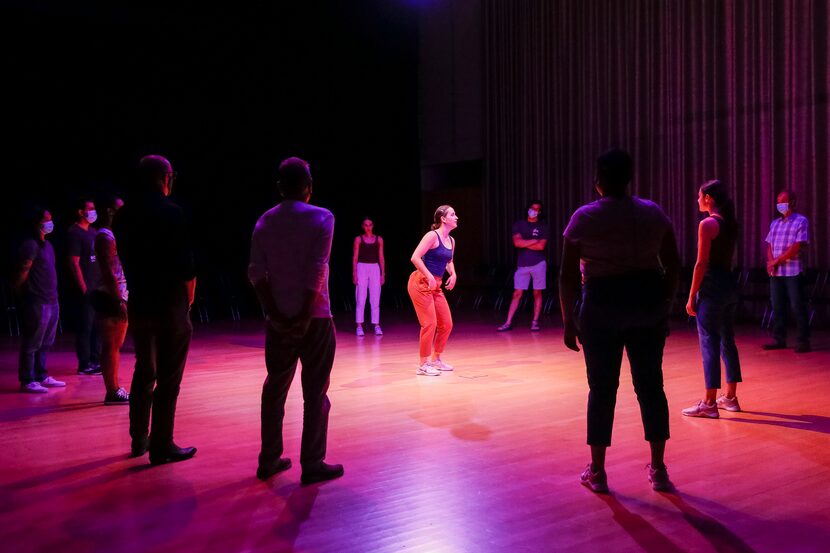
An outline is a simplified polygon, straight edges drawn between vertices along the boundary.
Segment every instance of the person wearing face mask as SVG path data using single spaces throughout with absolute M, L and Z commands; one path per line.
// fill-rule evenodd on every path
M 22 294 L 22 324 L 21 345 L 19 363 L 19 378 L 22 393 L 46 393 L 49 388 L 65 387 L 65 383 L 48 375 L 47 366 L 47 354 L 55 339 L 59 315 L 55 253 L 51 244 L 46 238 L 54 229 L 51 214 L 43 207 L 34 207 L 26 218 L 26 237 L 20 245 L 18 261 L 12 280 L 13 287 Z
M 80 197 L 75 204 L 75 222 L 67 232 L 67 251 L 69 270 L 73 284 L 81 297 L 78 325 L 75 343 L 75 348 L 78 361 L 78 375 L 94 375 L 101 374 L 100 361 L 101 341 L 94 323 L 94 312 L 90 300 L 90 294 L 100 285 L 100 272 L 97 263 L 94 246 L 97 229 L 91 226 L 97 219 L 94 201 L 87 197 Z
M 135 348 L 135 366 L 129 397 L 130 415 L 131 457 L 139 457 L 149 450 L 149 461 L 153 465 L 188 460 L 196 454 L 196 447 L 178 447 L 174 441 L 174 424 L 177 401 L 192 334 L 189 310 L 194 300 L 196 281 L 195 261 L 192 251 L 189 228 L 183 210 L 169 199 L 176 176 L 169 161 L 162 156 L 150 155 L 141 159 L 136 180 L 124 206 L 118 210 L 113 223 L 113 233 L 118 245 L 118 254 L 130 284 L 129 321 Z
M 542 209 L 541 201 L 533 200 L 528 204 L 527 218 L 516 222 L 513 226 L 512 233 L 513 243 L 518 252 L 517 263 L 517 268 L 514 275 L 514 290 L 506 322 L 496 329 L 500 332 L 512 330 L 512 322 L 524 292 L 528 289 L 532 281 L 534 304 L 533 319 L 530 327 L 530 331 L 540 331 L 539 319 L 542 307 L 542 294 L 546 287 L 546 247 L 550 232 L 548 225 L 539 220 Z
M 809 239 L 809 223 L 806 217 L 794 211 L 796 203 L 796 194 L 791 190 L 783 190 L 777 196 L 777 210 L 781 216 L 772 221 L 769 232 L 765 240 L 767 244 L 767 270 L 770 277 L 770 291 L 773 313 L 773 342 L 763 345 L 764 350 L 775 350 L 787 348 L 788 303 L 795 316 L 798 334 L 795 353 L 807 353 L 811 351 L 809 324 L 806 293 L 804 288 L 802 252 L 806 249 Z

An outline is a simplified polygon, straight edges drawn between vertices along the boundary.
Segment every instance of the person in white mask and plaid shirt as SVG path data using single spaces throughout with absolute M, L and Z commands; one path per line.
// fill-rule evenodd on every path
M 773 313 L 773 335 L 774 341 L 762 347 L 766 350 L 786 349 L 788 309 L 791 309 L 795 317 L 798 330 L 798 340 L 795 350 L 796 354 L 811 352 L 807 300 L 803 279 L 804 265 L 802 258 L 804 251 L 809 241 L 808 218 L 795 212 L 796 196 L 792 190 L 782 190 L 777 196 L 776 210 L 782 215 L 772 221 L 766 240 L 767 246 L 767 270 L 770 277 L 770 291 Z

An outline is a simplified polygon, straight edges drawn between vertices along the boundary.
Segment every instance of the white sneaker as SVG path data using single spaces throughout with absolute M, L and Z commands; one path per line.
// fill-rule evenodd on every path
M 436 359 L 429 362 L 431 365 L 441 371 L 453 371 L 454 367 L 450 365 L 445 363 L 440 359 Z
M 382 336 L 383 334 L 383 332 L 380 326 L 381 325 L 374 325 L 374 335 L 377 336 Z
M 38 382 L 33 381 L 27 384 L 21 384 L 21 389 L 20 387 L 21 392 L 28 393 L 47 393 L 48 389 L 44 387 Z
M 727 411 L 734 412 L 740 412 L 741 409 L 736 396 L 732 398 L 729 398 L 724 395 L 722 395 L 717 398 L 716 405 L 718 409 L 723 409 Z
M 62 381 L 57 380 L 49 375 L 47 378 L 41 381 L 41 385 L 45 387 L 65 387 L 66 383 Z
M 699 402 L 691 407 L 682 410 L 682 415 L 692 417 L 713 418 L 719 418 L 718 408 L 716 404 L 709 405 L 704 400 L 700 400 Z
M 356 336 L 361 337 L 362 337 L 365 335 L 363 327 L 360 325 L 359 324 L 356 328 Z
M 417 375 L 434 376 L 440 376 L 441 374 L 440 370 L 439 370 L 428 362 L 424 362 L 423 364 L 419 366 L 416 373 Z

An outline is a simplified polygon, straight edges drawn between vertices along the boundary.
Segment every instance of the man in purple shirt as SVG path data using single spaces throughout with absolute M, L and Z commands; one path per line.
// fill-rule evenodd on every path
M 774 341 L 762 347 L 766 350 L 786 349 L 788 302 L 795 315 L 798 332 L 798 340 L 795 353 L 806 353 L 811 351 L 806 293 L 804 289 L 802 253 L 809 241 L 808 222 L 807 218 L 795 212 L 796 196 L 793 191 L 785 190 L 778 193 L 776 209 L 782 216 L 772 221 L 766 240 L 767 246 L 767 269 L 770 276 L 770 287 L 773 312 L 773 331 Z
M 256 478 L 264 480 L 291 467 L 290 459 L 281 457 L 283 451 L 282 428 L 288 391 L 294 376 L 298 359 L 302 362 L 302 381 L 304 408 L 300 461 L 302 466 L 301 483 L 306 484 L 328 480 L 342 476 L 344 472 L 342 465 L 325 463 L 328 420 L 330 404 L 327 394 L 336 347 L 335 332 L 330 309 L 328 287 L 329 260 L 333 235 L 334 217 L 329 210 L 308 204 L 312 190 L 312 179 L 307 162 L 293 156 L 280 163 L 278 184 L 283 201 L 260 216 L 253 232 L 248 276 L 254 286 L 267 318 L 265 360 L 268 375 L 263 385 L 261 415 L 261 434 L 262 444 Z

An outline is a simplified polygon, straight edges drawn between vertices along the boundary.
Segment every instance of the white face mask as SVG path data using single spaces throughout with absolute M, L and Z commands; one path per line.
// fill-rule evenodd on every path
M 97 220 L 97 211 L 95 210 L 92 210 L 85 212 L 85 217 L 84 217 L 88 223 L 92 224 L 93 223 Z
M 531 208 L 532 209 L 528 209 L 528 217 L 530 218 L 534 218 L 538 217 L 539 213 L 539 212 Z
M 46 222 L 42 223 L 40 228 L 42 233 L 47 234 L 51 233 L 54 229 L 54 224 L 51 220 Z
M 787 213 L 789 210 L 789 204 L 786 202 L 782 203 L 779 203 L 776 205 L 777 211 L 783 215 Z

